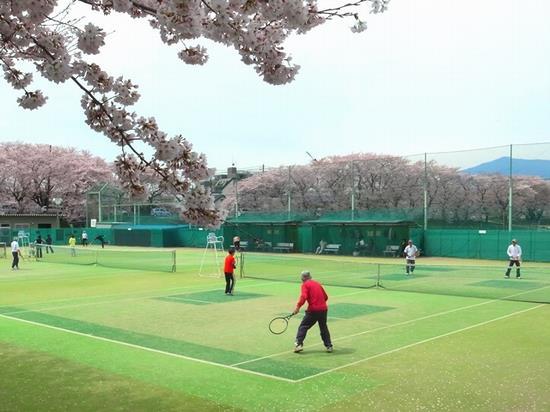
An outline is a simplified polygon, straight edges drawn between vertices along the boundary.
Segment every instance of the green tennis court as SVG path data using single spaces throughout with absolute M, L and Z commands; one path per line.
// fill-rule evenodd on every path
M 419 258 L 414 274 L 406 277 L 401 259 L 382 259 L 251 253 L 244 255 L 243 278 L 238 278 L 234 297 L 223 294 L 224 279 L 198 276 L 203 251 L 199 249 L 177 249 L 175 272 L 171 272 L 171 254 L 137 249 L 118 251 L 113 247 L 105 257 L 77 260 L 87 252 L 77 249 L 79 256 L 21 262 L 21 271 L 9 271 L 7 261 L 0 270 L 0 334 L 2 410 L 248 410 L 252 411 L 385 410 L 548 410 L 550 406 L 550 333 L 547 326 L 550 310 L 550 264 L 524 263 L 521 279 L 504 279 L 503 262 Z M 292 349 L 300 315 L 291 319 L 288 332 L 275 336 L 268 331 L 269 320 L 292 310 L 299 293 L 299 273 L 306 268 L 325 285 L 329 296 L 329 325 L 336 351 L 326 354 L 315 326 L 308 334 L 303 354 L 293 354 Z

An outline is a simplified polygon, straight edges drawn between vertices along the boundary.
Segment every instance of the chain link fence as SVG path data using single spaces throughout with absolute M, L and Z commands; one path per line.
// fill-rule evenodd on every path
M 318 217 L 334 211 L 351 210 L 349 218 L 352 222 L 359 211 L 375 210 L 383 216 L 385 211 L 390 215 L 394 209 L 422 209 L 423 213 L 418 225 L 424 229 L 447 228 L 488 229 L 510 230 L 515 229 L 550 230 L 550 142 L 545 143 L 509 145 L 477 149 L 434 153 L 429 152 L 406 156 L 365 154 L 329 157 L 312 161 L 305 165 L 289 165 L 276 167 L 232 168 L 234 175 L 229 177 L 217 195 L 220 206 L 228 210 L 231 217 L 250 212 L 284 212 L 289 213 L 305 212 Z

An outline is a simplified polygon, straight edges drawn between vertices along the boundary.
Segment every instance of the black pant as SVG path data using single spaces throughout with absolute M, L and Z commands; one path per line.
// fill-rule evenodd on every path
M 325 347 L 330 347 L 332 346 L 330 334 L 327 324 L 327 315 L 328 311 L 320 311 L 314 312 L 306 311 L 305 316 L 302 321 L 298 328 L 296 339 L 296 344 L 302 345 L 305 338 L 308 330 L 317 323 L 319 324 L 320 333 Z
M 515 264 L 517 266 L 516 271 L 516 277 L 520 277 L 521 276 L 520 271 L 520 261 L 518 260 L 512 260 L 512 258 L 509 262 L 509 264 L 508 268 L 506 272 L 506 276 L 509 276 L 512 268 Z
M 42 252 L 42 246 L 38 245 L 36 245 L 36 256 L 37 258 L 41 258 L 43 257 Z
M 415 268 L 415 260 L 411 259 L 406 259 L 406 273 L 413 273 Z
M 50 250 L 52 254 L 54 253 L 53 249 L 51 245 L 47 245 L 45 249 L 46 249 L 46 253 L 49 253 Z
M 18 252 L 12 252 L 13 259 L 12 264 L 12 269 L 14 268 L 18 268 L 19 258 L 19 256 Z
M 225 278 L 226 282 L 225 293 L 232 293 L 234 285 L 234 277 L 233 273 L 225 273 Z

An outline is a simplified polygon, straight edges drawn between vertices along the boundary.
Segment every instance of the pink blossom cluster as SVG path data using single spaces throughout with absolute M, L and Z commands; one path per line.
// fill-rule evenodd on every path
M 209 176 L 205 157 L 193 151 L 190 143 L 181 136 L 170 137 L 160 130 L 154 119 L 141 117 L 129 108 L 139 100 L 138 86 L 127 79 L 111 76 L 99 66 L 83 57 L 98 54 L 106 39 L 105 31 L 93 24 L 68 19 L 68 9 L 77 1 L 105 14 L 116 12 L 124 13 L 134 18 L 147 18 L 166 44 L 182 46 L 178 55 L 186 64 L 201 65 L 208 61 L 208 51 L 201 45 L 190 46 L 185 43 L 190 40 L 205 38 L 233 48 L 239 53 L 244 64 L 253 66 L 256 72 L 268 83 L 280 85 L 293 81 L 300 67 L 293 63 L 282 44 L 291 33 L 304 33 L 334 17 L 355 17 L 357 21 L 353 31 L 361 31 L 366 27 L 352 11 L 362 4 L 370 4 L 372 13 L 384 12 L 390 0 L 321 1 L 313 0 L 50 0 L 0 1 L 0 65 L 4 72 L 4 77 L 13 88 L 24 91 L 17 103 L 25 109 L 35 109 L 46 103 L 46 98 L 40 90 L 28 90 L 33 81 L 33 74 L 22 70 L 23 63 L 31 63 L 41 76 L 54 83 L 74 82 L 84 93 L 81 102 L 89 127 L 103 134 L 122 148 L 122 154 L 114 161 L 121 179 L 133 193 L 138 194 L 144 190 L 139 177 L 145 169 L 153 169 L 163 186 L 181 198 L 183 214 L 193 223 L 208 226 L 217 226 L 223 217 L 221 213 L 215 210 L 209 191 L 201 187 L 201 181 Z M 154 155 L 148 158 L 134 146 L 136 142 L 144 143 L 154 148 Z M 330 8 L 320 9 L 319 3 L 330 4 Z

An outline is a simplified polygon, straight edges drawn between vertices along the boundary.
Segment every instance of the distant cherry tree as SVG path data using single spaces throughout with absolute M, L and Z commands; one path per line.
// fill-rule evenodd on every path
M 282 45 L 292 33 L 304 33 L 328 20 L 336 18 L 350 18 L 355 22 L 351 31 L 360 32 L 366 29 L 366 24 L 358 17 L 359 6 L 366 4 L 371 13 L 380 13 L 386 10 L 389 0 L 131 0 L 19 0 L 14 1 L 0 1 L 0 63 L 6 80 L 14 88 L 23 92 L 17 101 L 22 108 L 34 110 L 46 103 L 47 98 L 42 91 L 31 89 L 33 74 L 29 69 L 29 62 L 36 72 L 53 83 L 71 82 L 83 92 L 81 103 L 89 127 L 104 135 L 119 146 L 122 153 L 114 160 L 117 172 L 125 186 L 135 195 L 144 193 L 144 185 L 140 178 L 146 169 L 153 170 L 163 186 L 179 197 L 183 205 L 183 217 L 190 222 L 212 226 L 218 225 L 223 216 L 215 209 L 210 192 L 200 183 L 209 176 L 205 156 L 195 152 L 187 139 L 180 135 L 170 137 L 160 129 L 155 119 L 138 115 L 130 108 L 139 100 L 138 86 L 129 79 L 109 74 L 97 64 L 84 57 L 98 54 L 107 39 L 105 31 L 93 22 L 93 13 L 87 14 L 86 19 L 73 18 L 70 7 L 77 3 L 89 6 L 90 10 L 108 15 L 113 12 L 125 13 L 131 18 L 147 18 L 166 45 L 180 45 L 178 56 L 187 64 L 202 65 L 208 60 L 207 50 L 201 45 L 190 45 L 191 40 L 202 38 L 211 40 L 236 50 L 244 64 L 252 66 L 265 81 L 276 86 L 293 81 L 301 66 L 294 64 Z M 137 148 L 136 143 L 144 143 L 152 148 L 154 152 L 150 158 Z
M 239 210 L 258 211 L 288 210 L 289 204 L 292 211 L 316 213 L 351 209 L 352 199 L 356 210 L 382 210 L 422 208 L 424 204 L 424 183 L 427 189 L 426 194 L 430 220 L 437 223 L 468 224 L 472 222 L 492 223 L 505 227 L 507 223 L 509 200 L 509 177 L 497 174 L 487 175 L 474 175 L 431 161 L 424 166 L 424 162 L 413 162 L 403 157 L 361 153 L 343 156 L 332 156 L 318 160 L 304 166 L 282 167 L 259 173 L 237 183 L 238 192 L 230 191 L 223 202 L 225 208 L 235 211 L 236 199 Z M 527 176 L 514 176 L 512 209 L 515 221 L 536 224 L 549 217 L 550 191 L 550 182 L 537 177 Z
M 65 148 L 41 144 L 13 143 L 0 143 L 0 202 L 16 205 L 17 211 L 21 213 L 59 211 L 67 221 L 81 221 L 85 216 L 86 192 L 99 182 L 108 182 L 113 181 L 113 167 L 103 160 L 89 153 L 70 148 Z

